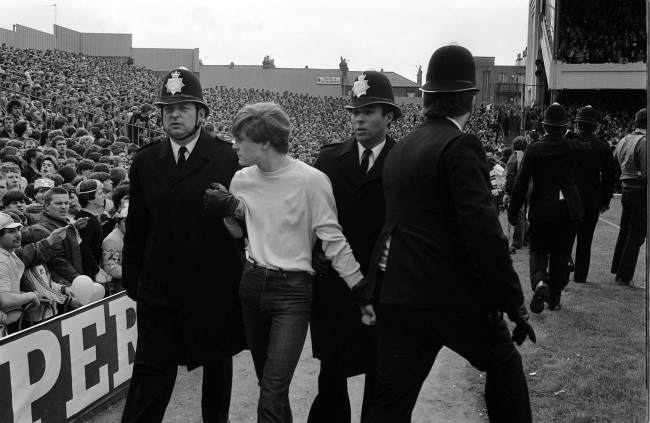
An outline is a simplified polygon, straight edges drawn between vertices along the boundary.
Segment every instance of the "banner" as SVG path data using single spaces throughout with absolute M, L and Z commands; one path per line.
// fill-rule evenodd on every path
M 340 85 L 341 83 L 341 77 L 323 76 L 318 76 L 317 79 L 316 83 L 319 85 Z
M 135 303 L 122 292 L 49 320 L 30 328 L 0 339 L 0 422 L 33 423 L 60 423 L 79 415 L 93 405 L 126 386 L 131 376 L 137 338 Z

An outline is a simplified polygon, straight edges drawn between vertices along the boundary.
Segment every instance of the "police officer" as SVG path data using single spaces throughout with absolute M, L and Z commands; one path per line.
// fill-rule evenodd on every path
M 565 109 L 559 103 L 554 103 L 545 110 L 543 123 L 545 136 L 528 147 L 516 179 L 508 212 L 508 219 L 511 224 L 516 223 L 517 215 L 524 202 L 531 177 L 533 182 L 533 187 L 529 202 L 530 272 L 531 284 L 534 294 L 530 304 L 531 312 L 540 313 L 544 310 L 544 305 L 547 301 L 551 310 L 560 309 L 561 292 L 568 282 L 568 258 L 571 253 L 572 234 L 576 231 L 577 223 L 584 215 L 582 203 L 575 181 L 574 170 L 576 166 L 579 149 L 577 145 L 579 141 L 565 138 L 569 121 Z
M 371 251 L 383 225 L 385 204 L 382 180 L 385 159 L 396 142 L 387 135 L 388 128 L 401 114 L 401 110 L 395 103 L 391 83 L 384 74 L 374 71 L 367 71 L 360 74 L 354 84 L 348 109 L 353 133 L 351 137 L 342 143 L 332 143 L 322 148 L 314 166 L 328 176 L 332 184 L 339 222 L 357 260 L 360 264 L 362 273 L 367 274 Z M 362 324 L 358 305 L 353 301 L 350 291 L 345 283 L 328 264 L 324 263 L 314 283 L 314 301 L 312 306 L 311 329 L 314 356 L 320 359 L 320 370 L 318 384 L 318 393 L 311 407 L 308 423 L 350 422 L 351 414 L 347 385 L 347 377 L 366 373 L 361 418 L 361 422 L 367 422 L 367 411 L 374 391 L 376 352 L 375 328 Z M 322 249 L 316 248 L 313 263 L 322 262 Z
M 574 264 L 574 281 L 580 283 L 586 282 L 589 270 L 591 247 L 594 232 L 598 221 L 599 215 L 609 209 L 609 204 L 613 195 L 614 177 L 614 166 L 616 165 L 607 142 L 597 137 L 595 133 L 600 121 L 600 113 L 594 108 L 588 105 L 579 109 L 575 120 L 578 140 L 588 144 L 586 149 L 580 154 L 577 164 L 575 177 L 578 190 L 584 206 L 585 216 L 577 225 L 577 232 L 572 235 L 570 252 L 577 237 L 576 254 Z
M 377 268 L 384 270 L 377 315 L 378 348 L 376 392 L 369 413 L 368 422 L 409 423 L 420 390 L 441 348 L 447 346 L 465 358 L 475 367 L 487 372 L 486 394 L 487 410 L 491 421 L 524 423 L 531 421 L 529 396 L 520 356 L 513 343 L 521 344 L 528 336 L 535 341 L 535 334 L 528 322 L 521 285 L 514 270 L 491 191 L 488 162 L 480 140 L 474 136 L 463 132 L 476 98 L 475 64 L 472 54 L 461 46 L 449 45 L 436 50 L 430 60 L 423 92 L 423 122 L 393 147 L 384 164 L 384 189 L 386 201 L 386 220 L 372 257 L 368 277 L 372 278 Z M 511 337 L 503 312 L 517 325 Z
M 227 187 L 238 167 L 238 159 L 228 142 L 213 138 L 200 128 L 210 110 L 203 100 L 201 86 L 197 77 L 187 69 L 178 68 L 165 75 L 157 105 L 161 109 L 164 129 L 168 136 L 164 140 L 146 145 L 137 152 L 130 169 L 129 213 L 126 223 L 123 264 L 123 284 L 129 297 L 137 302 L 138 339 L 132 377 L 122 418 L 122 422 L 161 422 L 174 386 L 178 365 L 186 365 L 190 370 L 203 365 L 202 412 L 204 422 L 227 423 L 231 391 L 232 356 L 244 348 L 244 335 L 237 289 L 242 267 L 238 246 L 219 219 L 205 215 L 202 196 L 211 183 L 220 183 Z

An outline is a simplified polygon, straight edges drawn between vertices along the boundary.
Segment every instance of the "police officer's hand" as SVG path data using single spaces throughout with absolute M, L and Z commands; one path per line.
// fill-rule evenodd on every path
M 314 270 L 317 274 L 323 275 L 328 273 L 331 269 L 331 263 L 327 259 L 322 249 L 321 243 L 319 241 L 315 246 L 312 252 L 312 261 L 311 263 Z
M 203 197 L 205 210 L 209 216 L 224 217 L 235 217 L 235 213 L 239 205 L 239 201 L 235 196 L 228 192 L 226 188 L 221 184 L 213 183 L 206 190 Z
M 365 277 L 351 288 L 351 292 L 353 301 L 362 307 L 370 304 L 373 298 L 373 290 Z
M 503 206 L 507 209 L 509 207 L 510 201 L 510 196 L 508 194 L 504 194 L 502 201 Z
M 527 337 L 534 343 L 536 342 L 536 336 L 534 330 L 528 321 L 529 317 L 526 307 L 522 304 L 520 307 L 507 313 L 509 318 L 516 326 L 512 334 L 512 339 L 515 344 L 521 346 Z
M 373 306 L 371 304 L 367 304 L 369 305 L 361 306 L 362 319 L 362 323 L 367 326 L 374 326 L 376 323 L 376 317 Z

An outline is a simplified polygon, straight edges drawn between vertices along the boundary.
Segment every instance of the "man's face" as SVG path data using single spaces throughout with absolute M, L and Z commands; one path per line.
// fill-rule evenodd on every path
M 24 213 L 26 208 L 26 204 L 24 200 L 19 200 L 21 201 L 12 201 L 6 208 L 6 210 L 13 211 L 17 211 L 23 213 Z
M 259 163 L 259 161 L 265 154 L 264 150 L 270 148 L 266 142 L 266 144 L 254 142 L 244 134 L 240 134 L 240 137 L 235 138 L 232 147 L 236 152 L 239 160 L 239 165 L 244 166 L 250 166 Z
M 48 160 L 46 160 L 42 162 L 41 167 L 41 174 L 44 175 L 48 175 L 56 173 L 55 168 L 52 162 Z
M 69 196 L 66 192 L 66 194 L 53 194 L 50 200 L 49 204 L 45 204 L 45 209 L 49 215 L 62 219 L 66 218 L 69 210 L 70 202 Z
M 56 150 L 60 152 L 60 153 L 64 153 L 66 149 L 67 145 L 65 140 L 58 140 L 55 145 Z
M 74 193 L 70 193 L 69 198 L 70 202 L 69 209 L 69 213 L 75 214 L 81 210 L 81 207 L 76 194 Z
M 7 172 L 6 174 L 7 188 L 10 189 L 19 189 L 20 177 L 20 175 L 14 172 Z
M 14 126 L 14 119 L 12 118 L 5 118 L 4 121 L 4 128 L 7 132 L 11 132 L 13 130 Z
M 105 206 L 105 202 L 106 196 L 105 197 L 103 186 L 97 189 L 95 193 L 95 198 L 90 202 L 93 204 L 98 207 L 103 207 Z
M 16 227 L 18 228 L 5 229 L 3 234 L 0 238 L 0 247 L 6 250 L 11 251 L 21 246 L 21 236 L 20 227 Z
M 385 137 L 389 125 L 393 117 L 393 113 L 390 112 L 383 116 L 382 108 L 378 103 L 365 106 L 350 110 L 350 115 L 352 130 L 357 141 L 366 147 L 371 147 L 383 141 Z
M 197 106 L 191 102 L 181 102 L 164 106 L 162 111 L 163 117 L 163 126 L 167 134 L 168 134 L 175 139 L 181 139 L 187 136 L 195 127 L 197 118 Z M 199 122 L 201 122 L 205 115 L 205 111 L 201 108 L 198 113 Z

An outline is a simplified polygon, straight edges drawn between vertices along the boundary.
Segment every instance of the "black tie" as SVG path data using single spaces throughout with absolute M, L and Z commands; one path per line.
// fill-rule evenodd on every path
M 185 154 L 187 150 L 185 146 L 181 146 L 178 152 L 178 155 L 177 168 L 180 169 L 183 167 L 186 162 L 186 159 Z
M 367 148 L 366 148 L 362 154 L 362 157 L 360 166 L 362 174 L 362 175 L 366 175 L 368 171 L 369 165 L 369 160 L 371 153 L 372 155 L 372 150 Z

